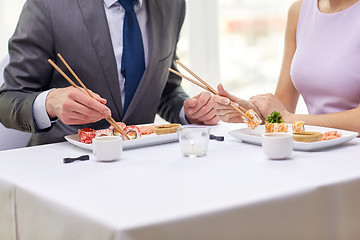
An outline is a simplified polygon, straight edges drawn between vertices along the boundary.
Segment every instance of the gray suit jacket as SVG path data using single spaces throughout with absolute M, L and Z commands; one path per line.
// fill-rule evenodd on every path
M 169 67 L 175 68 L 176 52 L 176 47 L 185 14 L 185 0 L 146 0 L 149 20 L 149 63 L 128 110 L 123 114 L 116 63 L 106 17 L 102 0 L 28 0 L 25 5 L 15 32 L 9 43 L 10 62 L 4 73 L 5 83 L 0 90 L 0 121 L 7 127 L 34 133 L 28 145 L 34 145 L 64 141 L 64 135 L 76 133 L 79 128 L 88 127 L 96 129 L 106 128 L 110 125 L 104 120 L 92 124 L 73 126 L 65 125 L 60 121 L 56 121 L 49 130 L 39 131 L 33 119 L 32 108 L 33 103 L 38 94 L 45 90 L 70 86 L 68 82 L 48 64 L 47 59 L 53 59 L 70 77 L 71 75 L 55 55 L 60 52 L 87 87 L 108 100 L 107 106 L 111 109 L 113 118 L 117 121 L 122 121 L 128 124 L 140 124 L 153 122 L 156 114 L 171 122 L 179 122 L 179 114 L 184 101 L 188 97 L 181 87 L 181 79 L 167 71 Z

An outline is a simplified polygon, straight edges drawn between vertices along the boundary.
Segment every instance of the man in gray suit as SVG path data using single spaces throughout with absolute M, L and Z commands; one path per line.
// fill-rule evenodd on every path
M 208 124 L 215 124 L 219 121 L 210 101 L 210 94 L 204 92 L 191 98 L 182 90 L 180 78 L 168 72 L 169 67 L 176 69 L 176 47 L 185 15 L 185 0 L 60 0 L 28 0 L 23 9 L 17 28 L 9 43 L 10 62 L 4 73 L 5 83 L 0 90 L 0 121 L 7 127 L 34 133 L 28 145 L 34 145 L 64 141 L 64 135 L 76 133 L 78 129 L 86 127 L 97 129 L 107 128 L 109 124 L 103 118 L 110 116 L 127 124 L 136 124 L 153 123 L 156 113 L 169 122 Z M 130 103 L 124 112 L 126 78 L 122 71 L 124 37 L 123 39 L 124 18 L 127 13 L 121 4 L 128 1 L 133 1 L 134 9 L 140 30 L 144 50 L 145 68 L 143 74 Z M 96 100 L 92 99 L 84 92 L 69 86 L 67 81 L 46 62 L 50 58 L 67 73 L 66 69 L 56 57 L 60 52 L 87 87 L 96 93 Z

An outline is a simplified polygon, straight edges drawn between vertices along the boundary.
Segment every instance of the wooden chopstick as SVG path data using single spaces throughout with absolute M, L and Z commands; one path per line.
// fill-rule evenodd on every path
M 82 88 L 86 89 L 85 90 L 88 94 L 90 96 L 95 99 L 95 98 L 83 83 L 75 73 L 72 69 L 67 63 L 63 57 L 62 57 L 60 53 L 57 54 L 61 61 L 63 62 L 66 67 L 71 73 L 82 87 Z
M 83 83 L 78 77 L 75 73 L 67 63 L 62 57 L 59 53 L 58 55 L 61 60 L 76 79 L 79 83 L 85 90 L 88 94 L 88 95 L 94 99 L 96 99 L 95 98 Z M 47 61 L 75 88 L 80 89 L 61 69 L 50 59 Z M 129 140 L 130 140 L 130 138 L 116 122 L 111 116 L 106 118 L 105 118 L 112 126 Z
M 90 97 L 91 96 L 94 100 L 95 98 L 93 95 L 83 83 L 80 79 L 75 73 L 65 60 L 61 55 L 62 54 L 58 53 L 58 56 L 60 59 L 71 73 L 82 87 L 83 87 Z M 108 118 L 105 118 L 112 126 L 122 134 L 129 140 L 130 140 L 130 138 L 116 122 L 110 115 Z
M 205 81 L 202 79 L 197 75 L 193 72 L 187 67 L 178 60 L 176 60 L 177 63 L 193 76 L 199 81 L 203 84 L 209 89 L 210 89 L 213 94 L 221 96 L 220 95 L 215 89 L 214 89 Z M 246 109 L 239 105 L 239 107 L 242 111 L 246 112 L 247 111 Z
M 173 73 L 189 81 L 202 88 L 206 90 L 207 91 L 212 92 L 210 93 L 217 94 L 213 92 L 210 89 L 203 85 L 188 77 L 182 74 L 181 73 L 174 70 L 170 68 L 168 70 Z
M 214 89 L 205 81 L 202 79 L 187 67 L 178 60 L 176 60 L 177 63 L 193 76 L 199 81 L 203 84 L 209 89 L 210 89 L 213 94 L 220 96 L 220 94 Z M 241 106 L 239 104 L 238 108 L 232 101 L 230 104 L 231 108 L 232 107 L 237 111 L 246 117 L 245 112 L 247 112 L 247 110 Z
M 59 52 L 58 56 L 67 68 L 72 74 L 79 83 L 85 90 L 88 94 L 88 95 L 94 99 L 96 99 L 95 98 L 88 89 L 79 78 L 61 55 Z M 107 118 L 104 118 L 117 130 L 122 134 L 129 140 L 130 140 L 130 138 L 116 122 L 111 116 Z M 73 85 L 73 86 L 79 89 L 79 88 L 76 84 L 72 82 L 69 83 Z M 69 78 L 67 77 L 66 79 L 68 80 Z M 64 74 L 66 75 L 65 72 Z
M 202 83 L 203 84 L 201 84 L 190 78 L 182 74 L 177 71 L 170 68 L 168 70 L 173 73 L 193 83 L 207 91 L 208 91 L 216 95 L 220 96 L 220 94 L 208 84 L 194 73 L 188 68 L 178 60 L 176 62 L 192 75 L 199 81 Z M 248 117 L 244 114 L 247 110 L 240 106 L 238 107 L 232 102 L 230 102 L 230 106 L 241 114 L 247 118 Z M 241 108 L 243 109 L 238 109 Z
M 213 94 L 215 94 L 219 95 L 219 93 L 203 80 L 188 68 L 178 60 L 176 60 L 177 63 L 193 76 L 205 86 L 209 89 L 210 89 Z

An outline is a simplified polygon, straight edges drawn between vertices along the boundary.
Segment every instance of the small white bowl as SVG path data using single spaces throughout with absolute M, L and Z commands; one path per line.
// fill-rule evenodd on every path
M 293 151 L 293 137 L 291 133 L 266 133 L 262 135 L 262 148 L 265 155 L 271 159 L 285 159 L 290 157 Z
M 93 153 L 97 160 L 100 161 L 114 161 L 119 160 L 122 154 L 123 149 L 122 144 L 122 138 L 117 136 L 102 136 L 100 137 L 94 138 L 92 142 Z

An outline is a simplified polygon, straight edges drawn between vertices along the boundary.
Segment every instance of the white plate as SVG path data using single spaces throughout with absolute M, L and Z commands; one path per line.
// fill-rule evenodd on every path
M 128 149 L 144 147 L 149 146 L 156 145 L 178 141 L 178 138 L 177 133 L 167 134 L 161 135 L 157 135 L 153 133 L 153 134 L 148 135 L 144 135 L 140 138 L 132 140 L 124 141 L 123 144 L 123 148 L 124 150 Z M 65 136 L 65 139 L 70 143 L 74 145 L 84 149 L 91 150 L 92 152 L 92 144 L 86 144 L 78 141 L 78 134 L 75 134 L 71 135 Z
M 305 131 L 315 131 L 323 133 L 335 130 L 341 133 L 342 137 L 335 139 L 308 143 L 304 142 L 298 142 L 294 141 L 294 150 L 299 150 L 306 151 L 317 150 L 331 147 L 340 145 L 349 141 L 353 139 L 358 136 L 358 132 L 354 132 L 337 129 L 321 127 L 315 126 L 305 125 Z M 259 145 L 261 145 L 262 139 L 261 137 L 264 132 L 265 134 L 265 129 L 264 125 L 260 125 L 254 130 L 248 128 L 244 128 L 230 131 L 229 134 L 235 138 L 243 141 L 244 142 Z

